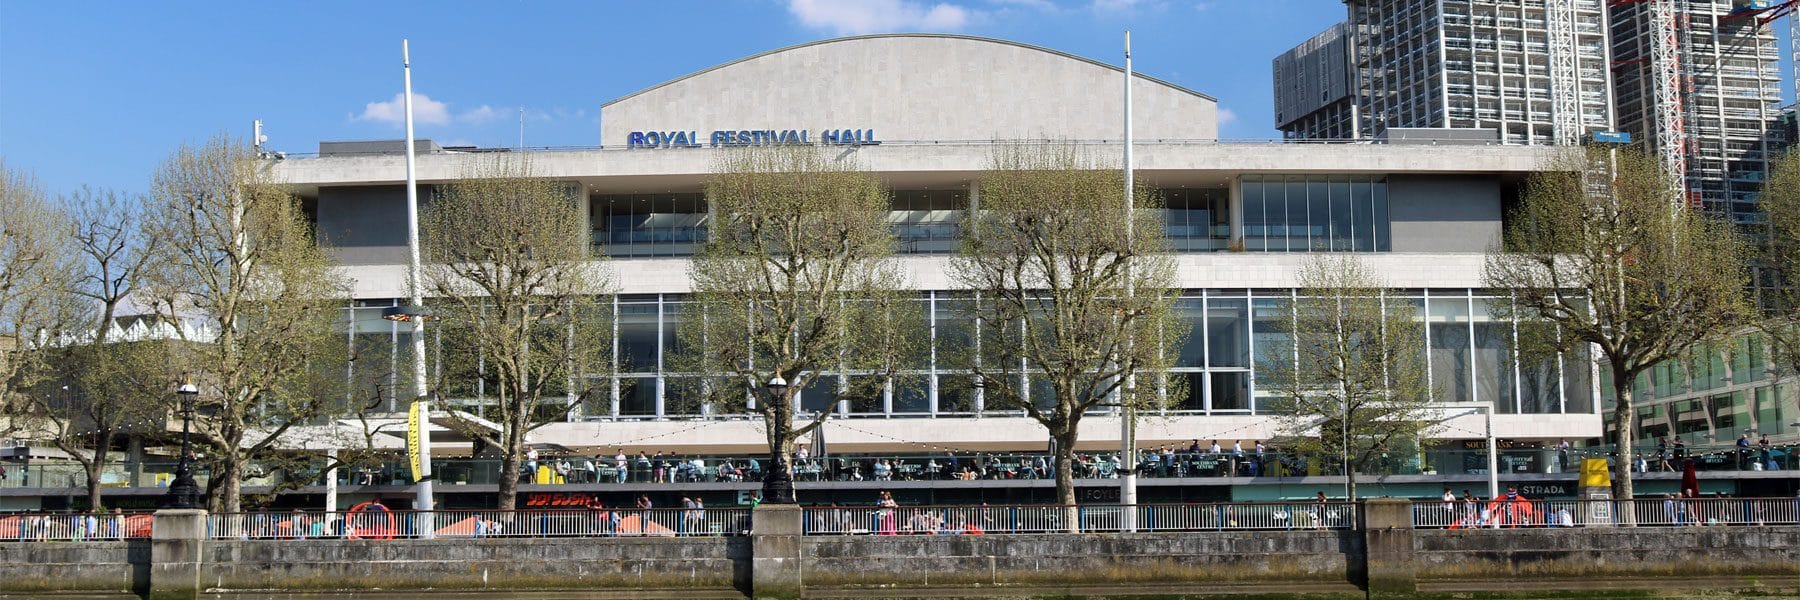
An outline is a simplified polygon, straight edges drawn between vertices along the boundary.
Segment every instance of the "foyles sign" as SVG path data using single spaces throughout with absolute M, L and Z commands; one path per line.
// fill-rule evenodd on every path
M 826 129 L 818 131 L 816 136 L 812 131 L 800 129 L 780 130 L 714 130 L 705 138 L 698 136 L 696 131 L 633 131 L 628 134 L 627 149 L 647 149 L 800 145 L 837 145 L 850 146 L 879 145 L 873 129 Z

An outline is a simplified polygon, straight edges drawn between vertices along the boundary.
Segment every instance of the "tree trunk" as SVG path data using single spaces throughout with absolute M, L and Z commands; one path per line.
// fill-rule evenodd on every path
M 1356 473 L 1349 463 L 1345 463 L 1346 491 L 1346 501 L 1351 502 L 1355 502 L 1358 495 Z
M 1064 430 L 1055 433 L 1056 447 L 1053 459 L 1054 463 L 1057 503 L 1062 506 L 1064 525 L 1069 532 L 1079 532 L 1080 525 L 1076 494 L 1074 488 L 1072 467 L 1077 427 L 1078 422 L 1072 422 Z
M 793 504 L 797 502 L 793 484 L 793 474 L 791 457 L 795 441 L 793 434 L 793 400 L 799 389 L 790 387 L 785 398 L 770 398 L 766 421 L 770 454 L 768 465 L 763 474 L 762 502 L 769 504 Z
M 510 448 L 502 452 L 501 465 L 498 483 L 498 496 L 497 509 L 501 511 L 514 511 L 520 473 L 520 459 L 514 449 Z
M 87 464 L 87 490 L 88 506 L 90 511 L 97 513 L 104 509 L 101 493 L 101 480 L 106 463 L 106 459 L 114 436 L 111 428 L 105 428 L 98 432 L 94 450 L 91 462 Z
M 518 424 L 521 414 L 516 413 L 507 417 L 514 422 L 506 426 L 501 451 L 501 469 L 498 485 L 498 496 L 497 509 L 501 511 L 511 511 L 516 509 L 517 492 L 521 475 L 521 465 L 526 451 L 524 427 Z M 514 408 L 516 412 L 528 409 L 528 404 L 521 403 Z M 535 468 L 533 472 L 524 475 L 536 478 Z
M 1618 366 L 1613 365 L 1613 383 L 1616 401 L 1613 416 L 1613 424 L 1616 431 L 1616 445 L 1618 459 L 1614 465 L 1616 499 L 1627 500 L 1634 498 L 1634 492 L 1632 466 L 1635 462 L 1634 441 L 1632 426 L 1635 419 L 1635 408 L 1633 404 L 1632 376 Z M 1635 512 L 1629 510 L 1621 511 L 1627 516 L 1628 522 L 1635 522 Z
M 242 508 L 240 495 L 242 466 L 238 457 L 230 455 L 218 463 L 216 470 L 210 473 L 209 488 L 216 481 L 217 496 L 209 503 L 219 508 L 218 512 L 227 513 L 233 513 L 242 512 Z

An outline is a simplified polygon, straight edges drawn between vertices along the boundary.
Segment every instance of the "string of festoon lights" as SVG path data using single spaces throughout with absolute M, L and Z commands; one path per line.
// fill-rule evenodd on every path
M 935 451 L 950 453 L 983 453 L 984 451 L 946 446 L 902 438 L 880 433 L 873 432 L 849 425 L 847 421 L 828 421 L 832 427 L 851 431 L 865 435 L 886 440 L 910 445 Z

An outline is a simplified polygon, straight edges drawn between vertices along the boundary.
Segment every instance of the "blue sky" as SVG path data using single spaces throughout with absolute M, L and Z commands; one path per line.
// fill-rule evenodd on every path
M 1215 96 L 1221 104 L 1223 138 L 1273 138 L 1270 59 L 1344 17 L 1342 0 L 667 0 L 655 2 L 514 2 L 46 2 L 0 1 L 0 154 L 11 168 L 33 171 L 53 192 L 68 192 L 85 184 L 131 191 L 146 191 L 151 170 L 177 145 L 223 131 L 248 139 L 253 118 L 264 120 L 270 149 L 312 153 L 320 140 L 399 138 L 400 38 L 411 39 L 419 135 L 447 143 L 507 146 L 518 144 L 520 107 L 525 111 L 525 143 L 530 146 L 590 146 L 598 143 L 598 107 L 617 97 L 706 67 L 786 45 L 850 34 L 907 31 L 954 32 L 1012 39 L 1117 64 L 1122 31 L 1132 29 L 1137 70 Z

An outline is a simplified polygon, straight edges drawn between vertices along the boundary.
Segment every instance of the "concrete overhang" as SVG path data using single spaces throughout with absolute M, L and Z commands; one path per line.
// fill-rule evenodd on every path
M 1151 139 L 1135 143 L 1139 178 L 1165 186 L 1218 184 L 1242 174 L 1492 174 L 1521 176 L 1554 166 L 1563 149 L 1531 146 L 1457 146 L 1243 142 Z M 735 149 L 700 148 L 647 150 L 606 149 L 509 153 L 442 153 L 417 156 L 417 180 L 426 184 L 451 182 L 497 160 L 524 158 L 537 176 L 583 183 L 591 193 L 697 191 L 725 153 Z M 958 185 L 972 179 L 987 167 L 1000 142 L 908 142 L 825 150 L 838 160 L 852 161 L 898 186 Z M 274 163 L 274 178 L 304 197 L 316 194 L 319 187 L 403 184 L 405 176 L 403 155 L 364 155 L 341 157 L 291 158 Z M 1073 142 L 1102 164 L 1123 152 L 1118 141 Z

